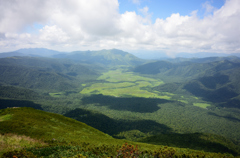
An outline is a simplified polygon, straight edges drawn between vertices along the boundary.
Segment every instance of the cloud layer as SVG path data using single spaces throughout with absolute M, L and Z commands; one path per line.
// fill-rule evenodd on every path
M 66 1 L 62 0 L 50 0 L 46 1 L 38 0 L 0 0 L 0 47 L 1 51 L 5 51 L 28 47 L 43 47 L 53 49 L 66 51 L 94 49 L 107 49 L 116 48 L 128 50 L 158 50 L 170 53 L 187 52 L 204 52 L 233 53 L 240 52 L 240 0 L 226 0 L 224 6 L 219 9 L 214 8 L 209 2 L 202 4 L 206 11 L 206 15 L 202 18 L 198 17 L 197 11 L 193 11 L 191 15 L 182 15 L 175 13 L 164 19 L 157 19 L 151 23 L 151 14 L 148 13 L 149 7 L 140 8 L 141 16 L 134 12 L 127 11 L 121 15 L 119 12 L 119 4 L 117 0 L 70 0 Z

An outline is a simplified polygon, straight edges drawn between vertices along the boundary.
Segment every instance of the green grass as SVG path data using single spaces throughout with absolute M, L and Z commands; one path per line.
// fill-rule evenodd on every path
M 157 91 L 153 92 L 148 91 L 144 88 L 150 87 L 154 87 L 163 84 L 163 81 L 145 77 L 139 76 L 131 72 L 125 72 L 124 73 L 122 69 L 118 69 L 116 70 L 112 70 L 102 74 L 98 79 L 104 81 L 101 83 L 95 83 L 93 84 L 89 87 L 84 88 L 80 93 L 83 94 L 100 94 L 118 97 L 127 96 L 138 97 L 151 98 L 170 99 L 172 94 L 168 93 L 163 94 L 163 95 L 158 93 Z
M 0 122 L 1 129 L 0 132 L 3 133 L 14 133 L 23 134 L 34 138 L 46 140 L 50 140 L 57 137 L 60 141 L 67 140 L 75 142 L 84 142 L 82 141 L 90 142 L 92 141 L 97 142 L 96 139 L 99 140 L 98 143 L 105 142 L 113 139 L 112 137 L 101 132 L 85 124 L 58 114 L 48 113 L 39 110 L 35 110 L 31 108 L 10 108 L 2 110 L 0 116 L 12 115 L 12 118 L 8 120 Z
M 204 108 L 206 108 L 212 105 L 205 103 L 193 103 L 193 105 L 199 107 Z

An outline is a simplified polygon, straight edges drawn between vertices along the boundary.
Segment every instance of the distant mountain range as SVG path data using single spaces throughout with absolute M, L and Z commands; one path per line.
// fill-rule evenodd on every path
M 161 59 L 184 58 L 198 58 L 215 57 L 220 57 L 235 56 L 240 57 L 240 53 L 235 53 L 231 54 L 225 53 L 209 53 L 205 52 L 193 53 L 180 53 L 168 54 L 164 52 L 160 51 L 152 51 L 144 50 L 141 50 L 137 51 L 128 51 L 132 54 L 142 59 L 157 59 L 157 60 Z
M 61 58 L 70 59 L 77 62 L 82 62 L 90 64 L 98 64 L 111 66 L 122 65 L 139 65 L 144 63 L 144 60 L 140 59 L 129 53 L 125 52 L 121 50 L 116 49 L 113 49 L 109 50 L 91 51 L 77 51 L 66 54 L 67 53 L 54 55 L 51 57 L 57 58 Z
M 0 53 L 0 58 L 3 58 L 15 56 L 23 56 L 40 57 L 61 58 L 67 59 L 71 59 L 72 61 L 79 62 L 87 64 L 98 64 L 102 66 L 106 66 L 107 65 L 111 66 L 122 65 L 138 65 L 144 63 L 144 60 L 137 57 L 129 53 L 116 49 L 107 50 L 93 51 L 76 51 L 68 53 L 64 52 L 60 52 L 43 48 L 30 48 L 28 49 L 21 49 L 16 51 L 3 53 Z
M 240 57 L 240 53 L 226 54 L 228 53 L 208 53 L 204 52 L 196 53 L 180 53 L 173 55 L 168 55 L 167 53 L 158 51 L 151 51 L 143 50 L 133 51 L 129 51 L 130 53 L 125 52 L 121 50 L 115 49 L 106 50 L 94 51 L 82 51 L 64 52 L 52 50 L 44 48 L 23 48 L 25 49 L 20 49 L 15 51 L 7 52 L 0 53 L 0 58 L 15 56 L 23 56 L 42 57 L 46 57 L 67 58 L 65 57 L 71 58 L 78 57 L 78 60 L 81 56 L 79 54 L 83 55 L 85 58 L 83 59 L 86 59 L 86 54 L 89 53 L 93 54 L 97 56 L 100 55 L 105 52 L 119 54 L 124 55 L 122 54 L 127 53 L 129 58 L 133 58 L 133 56 L 134 56 L 141 59 L 146 59 L 157 60 L 161 59 L 190 58 L 197 58 L 216 57 L 220 57 L 235 56 Z M 105 60 L 110 58 L 105 56 Z

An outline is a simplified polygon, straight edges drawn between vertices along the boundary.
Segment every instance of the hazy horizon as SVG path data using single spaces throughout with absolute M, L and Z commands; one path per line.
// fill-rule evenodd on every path
M 35 55 L 33 54 L 43 57 L 54 57 L 54 55 L 67 53 L 82 52 L 90 51 L 91 52 L 95 51 L 114 50 L 114 49 L 129 53 L 139 58 L 148 60 L 157 59 L 162 60 L 160 59 L 165 59 L 184 58 L 198 58 L 217 57 L 222 57 L 233 56 L 240 57 L 240 53 L 226 54 L 228 53 L 209 53 L 205 52 L 193 53 L 185 53 L 183 52 L 175 54 L 168 54 L 164 52 L 155 51 L 137 50 L 127 51 L 119 49 L 114 48 L 112 49 L 91 50 L 75 50 L 70 52 L 64 51 L 59 51 L 51 49 L 43 48 L 22 48 L 24 49 L 19 49 L 14 51 L 6 52 L 0 52 L 0 54 L 1 56 L 1 53 L 6 54 L 14 52 L 16 53 L 20 53 L 25 56 L 28 55 Z M 6 55 L 6 57 L 9 56 L 16 56 L 13 54 L 14 55 L 8 54 L 10 55 Z

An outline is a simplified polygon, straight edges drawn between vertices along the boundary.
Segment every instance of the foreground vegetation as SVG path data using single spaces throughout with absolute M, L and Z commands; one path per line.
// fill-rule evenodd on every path
M 171 148 L 164 146 L 133 142 L 125 140 L 115 139 L 85 124 L 69 118 L 56 114 L 49 113 L 29 108 L 8 108 L 6 109 L 0 110 L 0 115 L 1 119 L 0 124 L 1 127 L 0 132 L 1 133 L 0 138 L 1 146 L 0 151 L 1 157 L 30 157 L 28 158 L 37 157 L 112 157 L 110 156 L 119 157 L 129 157 L 133 156 L 146 157 L 234 157 L 230 154 L 211 153 L 187 149 L 175 148 Z M 226 148 L 231 154 L 236 154 L 234 150 Z

